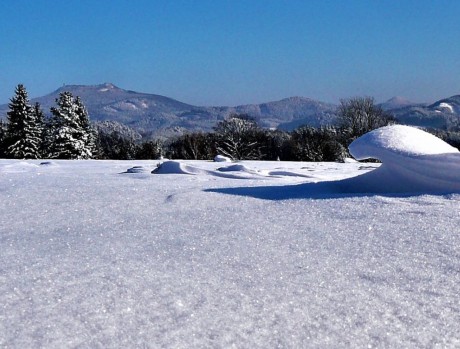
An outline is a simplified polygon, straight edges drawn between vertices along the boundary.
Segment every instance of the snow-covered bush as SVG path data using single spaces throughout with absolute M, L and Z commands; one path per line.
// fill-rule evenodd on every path
M 261 150 L 256 136 L 259 129 L 255 120 L 246 115 L 232 115 L 229 118 L 218 123 L 215 129 L 217 136 L 217 152 L 234 160 L 247 160 L 260 159 L 261 155 Z

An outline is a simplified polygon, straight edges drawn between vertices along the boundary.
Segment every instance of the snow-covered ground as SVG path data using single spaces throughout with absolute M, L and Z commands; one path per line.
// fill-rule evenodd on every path
M 93 348 L 122 347 L 181 348 L 365 348 L 376 347 L 451 348 L 460 346 L 460 195 L 454 193 L 454 181 L 426 168 L 419 172 L 416 156 L 421 156 L 420 161 L 457 163 L 457 154 L 418 154 L 409 146 L 399 150 L 379 143 L 388 133 L 371 135 L 366 142 L 372 147 L 353 146 L 358 157 L 368 152 L 385 157 L 383 165 L 352 162 L 341 164 L 331 163 L 257 162 L 226 163 L 198 161 L 164 162 L 157 170 L 157 161 L 28 161 L 0 160 L 0 347 Z M 404 160 L 410 164 L 412 178 L 435 175 L 445 188 L 415 185 L 416 195 L 400 189 L 391 178 L 403 175 Z M 374 193 L 359 193 L 359 184 L 367 184 Z

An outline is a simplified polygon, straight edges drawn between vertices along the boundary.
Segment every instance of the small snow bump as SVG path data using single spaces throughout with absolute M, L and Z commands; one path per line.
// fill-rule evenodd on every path
M 214 162 L 232 162 L 232 160 L 228 157 L 221 155 L 216 155 L 214 159 Z
M 147 169 L 143 166 L 134 166 L 128 169 L 127 169 L 126 173 L 145 173 L 149 171 L 148 169 Z

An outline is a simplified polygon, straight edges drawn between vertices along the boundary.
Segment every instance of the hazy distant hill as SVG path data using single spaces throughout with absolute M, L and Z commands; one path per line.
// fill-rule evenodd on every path
M 414 103 L 403 97 L 397 96 L 395 96 L 387 101 L 379 104 L 384 110 L 388 111 L 407 107 L 415 106 L 421 104 Z
M 243 114 L 248 114 L 256 119 L 262 127 L 292 130 L 302 125 L 318 126 L 331 124 L 335 123 L 337 106 L 303 97 L 291 97 L 279 101 L 256 104 L 242 105 L 234 107 L 223 106 L 219 107 L 207 107 L 190 105 L 164 96 L 125 90 L 108 83 L 104 84 L 88 86 L 84 85 L 66 85 L 43 97 L 32 99 L 32 103 L 39 102 L 42 106 L 45 112 L 49 114 L 50 107 L 55 105 L 55 100 L 61 91 L 69 91 L 75 96 L 80 96 L 87 109 L 93 122 L 107 122 L 100 126 L 104 129 L 123 129 L 124 133 L 129 132 L 146 137 L 168 137 L 188 131 L 210 131 L 221 120 L 234 113 Z M 454 96 L 449 98 L 441 100 L 430 105 L 413 103 L 401 97 L 395 97 L 379 105 L 391 113 L 403 124 L 444 129 L 457 125 L 460 117 L 460 96 Z M 8 107 L 6 104 L 0 106 L 0 117 L 5 118 Z
M 39 102 L 48 114 L 50 107 L 55 105 L 55 100 L 61 91 L 69 91 L 75 96 L 80 96 L 88 111 L 92 121 L 105 121 L 118 122 L 131 128 L 145 136 L 169 136 L 175 133 L 181 133 L 187 130 L 195 130 L 210 131 L 218 121 L 222 120 L 232 113 L 246 113 L 256 118 L 262 127 L 277 127 L 281 125 L 285 128 L 292 128 L 302 124 L 317 126 L 334 123 L 336 106 L 300 97 L 293 97 L 274 102 L 259 104 L 244 105 L 233 107 L 207 107 L 195 106 L 180 102 L 171 98 L 153 94 L 135 92 L 119 88 L 109 83 L 91 86 L 79 85 L 66 85 L 45 96 L 32 99 L 32 103 Z M 8 109 L 8 105 L 1 105 L 0 110 L 0 115 L 5 116 Z
M 458 127 L 460 118 L 460 95 L 456 95 L 445 99 L 440 100 L 430 105 L 410 105 L 401 107 L 390 111 L 401 123 L 411 125 L 443 129 L 449 129 Z

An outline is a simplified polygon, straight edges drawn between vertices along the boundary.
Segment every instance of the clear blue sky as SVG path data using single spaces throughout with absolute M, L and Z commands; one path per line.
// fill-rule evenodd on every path
M 14 88 L 19 82 L 25 84 L 31 98 L 44 95 L 65 84 L 95 84 L 110 82 L 122 88 L 164 95 L 196 105 L 232 105 L 270 101 L 292 96 L 303 96 L 336 103 L 342 98 L 364 95 L 374 96 L 379 102 L 397 95 L 416 101 L 430 102 L 460 93 L 460 1 L 380 0 L 201 0 L 80 0 L 76 1 L 50 0 L 2 0 L 0 6 L 0 103 L 6 103 L 13 94 Z

